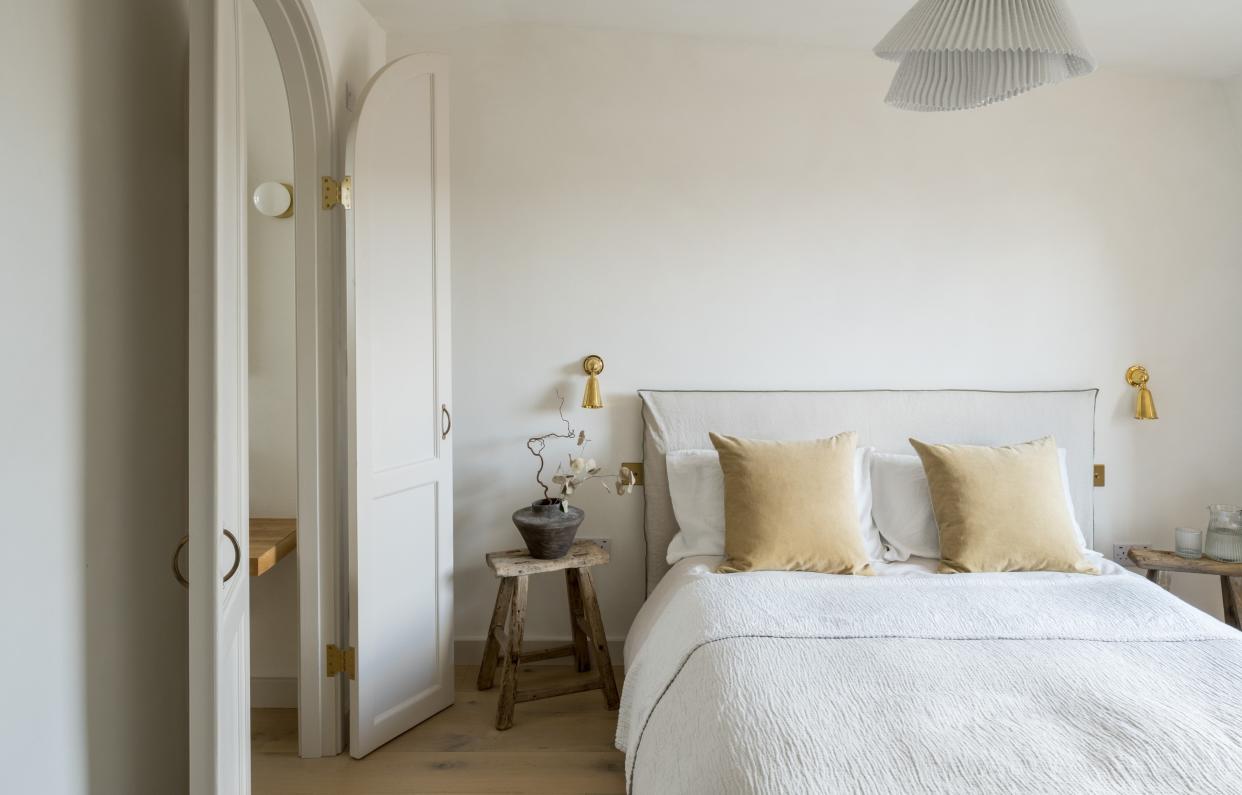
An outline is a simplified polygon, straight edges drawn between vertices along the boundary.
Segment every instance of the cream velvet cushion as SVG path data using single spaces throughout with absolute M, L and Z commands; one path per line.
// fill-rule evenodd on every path
M 726 559 L 716 571 L 728 573 L 760 570 L 807 571 L 841 574 L 872 574 L 861 538 L 854 489 L 855 433 L 847 432 L 828 439 L 792 442 L 749 440 L 710 433 L 710 440 L 717 451 L 724 478 L 725 536 Z
M 1056 443 L 1051 437 L 1005 447 L 929 444 L 909 439 L 921 460 L 927 476 L 933 509 L 940 534 L 941 572 L 1061 571 L 1097 574 L 1098 570 L 1083 559 L 1075 528 L 1065 500 Z

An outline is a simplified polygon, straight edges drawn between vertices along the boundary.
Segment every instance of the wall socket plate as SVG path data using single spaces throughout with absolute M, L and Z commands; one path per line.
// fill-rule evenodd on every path
M 606 551 L 610 553 L 611 549 L 611 538 L 592 538 L 588 537 L 586 538 L 581 538 L 578 540 L 591 542 L 601 547 Z
M 1150 544 L 1114 544 L 1112 558 L 1114 562 L 1124 566 L 1134 567 L 1135 564 L 1128 558 L 1128 552 L 1133 548 L 1139 548 L 1143 549 L 1150 548 Z

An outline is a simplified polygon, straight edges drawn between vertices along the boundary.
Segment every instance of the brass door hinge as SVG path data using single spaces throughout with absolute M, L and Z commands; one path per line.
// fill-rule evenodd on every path
M 1093 468 L 1093 485 L 1096 487 L 1105 487 L 1105 466 L 1102 464 L 1096 464 Z
M 356 651 L 353 646 L 342 650 L 333 644 L 327 644 L 326 649 L 326 677 L 332 677 L 344 672 L 351 680 L 355 679 L 356 671 Z
M 323 176 L 322 181 L 323 209 L 327 210 L 339 205 L 348 210 L 352 208 L 352 180 L 350 176 L 343 177 L 339 182 L 330 176 Z

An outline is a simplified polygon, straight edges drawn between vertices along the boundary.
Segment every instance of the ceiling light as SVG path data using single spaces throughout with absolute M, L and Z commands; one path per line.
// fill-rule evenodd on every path
M 920 0 L 873 50 L 880 57 L 900 63 L 885 102 L 901 109 L 923 111 L 943 111 L 975 108 L 1008 99 L 1031 89 L 1093 72 L 1097 64 L 1085 47 L 1064 0 Z

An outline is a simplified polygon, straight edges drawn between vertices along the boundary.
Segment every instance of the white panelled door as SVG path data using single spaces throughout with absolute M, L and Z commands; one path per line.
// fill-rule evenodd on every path
M 452 703 L 452 453 L 451 446 L 448 128 L 446 71 L 441 56 L 413 55 L 389 63 L 365 88 L 346 150 L 346 166 L 353 183 L 353 206 L 347 217 L 350 631 L 356 674 L 350 686 L 350 753 L 361 757 Z
M 248 546 L 246 383 L 244 158 L 240 91 L 239 18 L 237 0 L 195 0 L 191 5 L 190 96 L 189 471 L 189 622 L 190 792 L 194 795 L 231 795 L 250 792 L 248 567 L 242 559 Z

